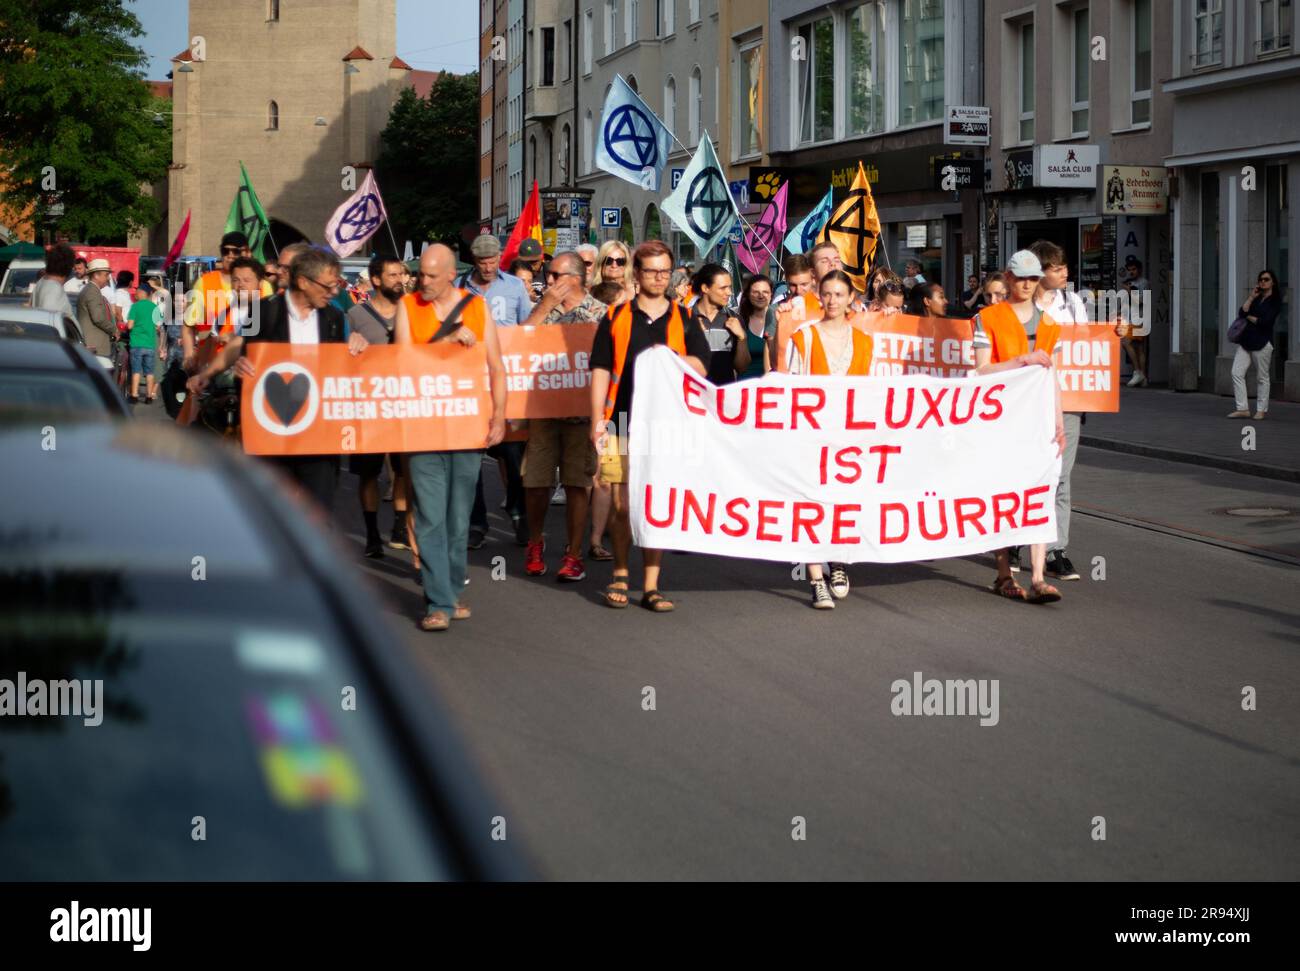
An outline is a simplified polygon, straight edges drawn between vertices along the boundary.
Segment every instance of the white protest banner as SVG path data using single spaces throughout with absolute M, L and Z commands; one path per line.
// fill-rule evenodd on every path
M 1053 374 L 1037 365 L 984 376 L 807 377 L 773 373 L 762 379 L 715 386 L 696 375 L 668 348 L 655 348 L 638 356 L 629 440 L 631 519 L 638 546 L 788 562 L 899 562 L 974 554 L 1003 547 L 1055 541 L 1054 499 L 1061 466 L 1054 437 Z

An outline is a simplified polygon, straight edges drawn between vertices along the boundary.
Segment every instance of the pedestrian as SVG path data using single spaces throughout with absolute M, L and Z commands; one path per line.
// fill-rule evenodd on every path
M 469 620 L 472 610 L 460 600 L 466 575 L 469 522 L 484 452 L 482 447 L 464 450 L 409 453 L 406 465 L 415 506 L 415 532 L 426 607 L 419 626 L 426 631 L 446 631 L 453 620 Z M 469 348 L 480 342 L 485 345 L 492 400 L 492 412 L 485 447 L 497 446 L 505 435 L 506 382 L 497 330 L 487 301 L 480 295 L 455 287 L 455 256 L 447 246 L 434 243 L 420 257 L 419 290 L 399 300 L 394 335 L 397 346 L 422 345 L 439 340 Z
M 189 374 L 199 373 L 220 348 L 218 319 L 224 319 L 230 305 L 232 291 L 231 268 L 236 260 L 250 258 L 251 254 L 246 234 L 233 230 L 223 236 L 220 245 L 220 262 L 216 268 L 203 274 L 189 295 L 181 332 L 183 366 Z M 269 296 L 274 292 L 268 283 L 262 295 Z M 210 344 L 206 342 L 214 339 L 218 342 Z
M 819 299 L 823 309 L 821 319 L 803 325 L 792 335 L 789 345 L 789 373 L 805 375 L 869 375 L 873 348 L 871 336 L 850 323 L 849 315 L 854 293 L 851 279 L 841 270 L 831 270 L 823 276 L 819 286 Z M 834 609 L 834 599 L 845 599 L 851 589 L 846 563 L 829 563 L 830 581 L 828 586 L 822 563 L 809 563 L 806 568 L 811 590 L 811 605 L 816 609 Z
M 669 290 L 670 298 L 684 306 L 688 304 L 692 297 L 691 288 L 691 275 L 684 269 L 679 268 L 671 275 Z
M 690 326 L 684 309 L 665 295 L 672 270 L 672 253 L 661 240 L 649 240 L 638 246 L 632 262 L 637 297 L 610 308 L 597 330 L 591 354 L 592 387 L 591 439 L 600 454 L 600 475 L 613 486 L 613 513 L 609 525 L 614 548 L 614 575 L 604 594 L 606 605 L 622 609 L 629 604 L 629 559 L 632 542 L 628 488 L 630 413 L 633 401 L 636 356 L 650 347 L 667 344 L 700 376 L 704 376 L 711 349 L 701 328 Z M 676 605 L 659 590 L 662 550 L 643 549 L 644 579 L 641 606 L 653 612 L 670 612 Z
M 597 269 L 597 263 L 599 256 L 598 248 L 594 245 L 589 243 L 582 243 L 574 249 L 584 265 L 586 274 L 585 284 L 588 290 L 601 281 Z
M 1006 301 L 1008 293 L 1004 278 L 1000 272 L 989 275 L 981 289 L 981 300 L 976 309 L 981 309 L 985 306 L 990 306 Z
M 122 270 L 117 273 L 114 283 L 113 296 L 113 303 L 118 316 L 119 329 L 125 333 L 126 323 L 134 303 L 133 292 L 133 286 L 135 279 L 134 273 L 128 270 Z
M 732 294 L 732 281 L 729 271 L 718 263 L 707 263 L 693 276 L 692 287 L 700 296 L 691 312 L 691 323 L 701 328 L 709 343 L 711 353 L 707 361 L 707 377 L 715 386 L 734 382 L 738 374 L 747 369 L 751 362 L 745 330 L 738 317 L 728 309 Z
M 1133 372 L 1128 384 L 1129 388 L 1147 385 L 1148 345 L 1146 336 L 1131 332 L 1121 343 L 1133 368 Z M 1143 275 L 1143 265 L 1141 260 L 1131 254 L 1126 258 L 1120 286 L 1127 294 L 1131 305 L 1135 294 L 1139 295 L 1138 299 L 1146 300 L 1150 291 L 1149 283 Z
M 790 333 L 807 322 L 820 319 L 822 308 L 815 291 L 814 272 L 810 260 L 804 254 L 787 254 L 782 261 L 785 292 L 773 305 L 777 326 L 777 334 Z M 770 341 L 769 358 L 769 371 L 778 368 L 778 339 Z
M 89 349 L 98 356 L 116 359 L 115 349 L 118 339 L 118 332 L 112 310 L 103 294 L 103 290 L 111 277 L 111 268 L 107 260 L 98 258 L 89 262 L 87 269 L 87 284 L 80 293 L 77 306 L 77 323 Z
M 968 316 L 977 311 L 981 296 L 978 276 L 973 274 L 967 277 L 967 285 L 960 295 L 960 302 Z
M 72 274 L 64 282 L 65 291 L 70 295 L 79 295 L 87 284 L 88 264 L 87 258 L 78 254 L 74 260 Z
M 522 260 L 516 259 L 511 264 L 509 272 L 523 283 L 531 301 L 535 302 L 540 295 L 541 285 L 534 280 L 533 269 L 531 264 Z
M 139 403 L 139 393 L 142 374 L 146 377 L 146 404 L 155 402 L 156 392 L 154 367 L 163 319 L 159 306 L 151 297 L 147 288 L 141 287 L 136 290 L 135 300 L 129 313 L 127 322 L 131 380 L 129 400 L 133 405 Z
M 927 281 L 922 272 L 922 267 L 919 261 L 915 259 L 910 259 L 905 262 L 904 273 L 902 280 L 903 285 L 906 291 L 910 291 L 915 287 L 926 283 Z
M 44 274 L 34 285 L 31 298 L 31 305 L 36 308 L 58 311 L 61 317 L 72 319 L 74 315 L 66 286 L 68 279 L 73 276 L 75 256 L 74 252 L 67 244 L 57 243 L 46 249 Z
M 773 289 L 772 281 L 766 275 L 752 275 L 745 281 L 739 305 L 739 310 L 751 362 L 738 376 L 738 380 L 760 378 L 769 373 L 771 366 L 771 348 L 776 341 L 776 316 L 771 306 Z
M 903 312 L 905 301 L 905 287 L 903 281 L 891 270 L 883 269 L 876 275 L 872 284 L 871 299 L 867 307 L 868 311 L 890 315 Z
M 1043 275 L 1041 263 L 1030 250 L 1020 250 L 1013 254 L 1007 266 L 1005 280 L 1010 295 L 1007 300 L 981 310 L 971 322 L 977 374 L 987 374 L 1028 366 L 1052 367 L 1060 346 L 1057 341 L 1060 327 L 1038 307 L 1034 298 Z M 1005 598 L 1042 604 L 1061 600 L 1060 591 L 1047 583 L 1044 576 L 1047 544 L 1031 544 L 1031 588 L 1028 594 L 1013 578 L 1011 568 L 1011 549 L 998 549 L 995 554 L 997 574 L 991 591 Z M 1058 384 L 1054 380 L 1054 426 L 1059 455 L 1064 452 L 1065 436 Z
M 404 295 L 401 284 L 402 264 L 398 257 L 377 255 L 370 260 L 364 276 L 371 286 L 369 299 L 352 307 L 345 315 L 350 333 L 361 333 L 370 345 L 387 345 L 392 343 L 398 303 Z M 378 524 L 379 496 L 379 478 L 384 465 L 385 453 L 352 454 L 349 459 L 349 470 L 359 478 L 359 497 L 366 534 L 364 557 L 377 559 L 384 557 L 384 547 Z M 395 549 L 403 550 L 409 548 L 406 487 L 403 472 L 403 454 L 394 452 L 389 459 L 393 474 L 394 521 L 389 545 Z
M 586 578 L 583 556 L 583 533 L 586 528 L 590 488 L 597 469 L 596 453 L 588 433 L 589 417 L 583 416 L 530 420 L 522 467 L 522 478 L 526 497 L 529 540 L 525 557 L 525 572 L 532 577 L 546 574 L 544 526 L 556 470 L 560 471 L 560 485 L 564 489 L 567 543 L 556 580 L 573 583 Z M 533 325 L 598 324 L 609 307 L 587 294 L 585 268 L 578 252 L 557 253 L 547 271 L 547 287 L 527 323 Z
M 1237 419 L 1250 417 L 1248 396 L 1245 378 L 1252 363 L 1256 369 L 1257 390 L 1254 420 L 1263 420 L 1267 416 L 1270 391 L 1270 372 L 1273 349 L 1272 340 L 1275 322 L 1282 309 L 1282 305 L 1277 276 L 1271 269 L 1265 269 L 1258 275 L 1256 285 L 1241 307 L 1241 314 L 1247 319 L 1247 325 L 1237 344 L 1231 371 L 1236 409 L 1227 417 Z
M 531 272 L 533 281 L 539 285 L 543 278 L 545 253 L 539 241 L 532 237 L 527 237 L 520 242 L 515 254 L 515 260 L 528 267 Z
M 614 282 L 622 285 L 623 291 L 621 295 L 614 303 L 619 304 L 631 301 L 636 295 L 633 270 L 628 247 L 620 240 L 608 240 L 599 248 L 598 261 L 601 282 Z
M 918 285 L 912 289 L 912 304 L 911 313 L 917 316 L 929 318 L 948 317 L 946 297 L 942 285 L 936 282 L 927 282 Z

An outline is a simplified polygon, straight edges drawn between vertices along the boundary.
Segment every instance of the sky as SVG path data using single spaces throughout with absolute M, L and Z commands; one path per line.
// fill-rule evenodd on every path
M 478 66 L 478 3 L 474 0 L 397 0 L 397 53 L 414 68 L 422 70 L 444 70 L 465 74 Z M 146 34 L 137 41 L 151 58 L 147 77 L 151 80 L 164 80 L 171 67 L 170 59 L 187 47 L 188 5 L 184 0 L 127 0 L 127 5 L 141 21 Z M 287 2 L 310 2 L 310 0 L 287 0 Z

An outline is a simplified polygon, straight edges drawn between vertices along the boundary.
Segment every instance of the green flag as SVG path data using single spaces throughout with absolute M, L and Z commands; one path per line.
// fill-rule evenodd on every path
M 266 259 L 263 249 L 269 239 L 270 230 L 268 218 L 252 186 L 244 165 L 241 160 L 241 184 L 229 212 L 223 232 L 241 231 L 248 237 L 250 250 L 254 257 L 264 263 Z

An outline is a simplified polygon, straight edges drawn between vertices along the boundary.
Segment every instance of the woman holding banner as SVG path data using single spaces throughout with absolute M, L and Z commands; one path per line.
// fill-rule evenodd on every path
M 789 346 L 789 372 L 793 374 L 869 376 L 872 354 L 872 337 L 849 323 L 848 314 L 854 295 L 851 279 L 841 270 L 832 270 L 820 279 L 819 294 L 823 315 L 820 320 L 804 325 L 792 335 Z M 816 609 L 834 609 L 834 599 L 846 599 L 850 589 L 846 563 L 830 563 L 829 590 L 821 564 L 806 564 L 812 595 L 812 606 Z
M 870 301 L 867 308 L 869 312 L 879 312 L 887 315 L 903 312 L 905 297 L 905 290 L 902 280 L 891 270 L 881 270 L 871 284 L 871 289 L 868 294 Z

